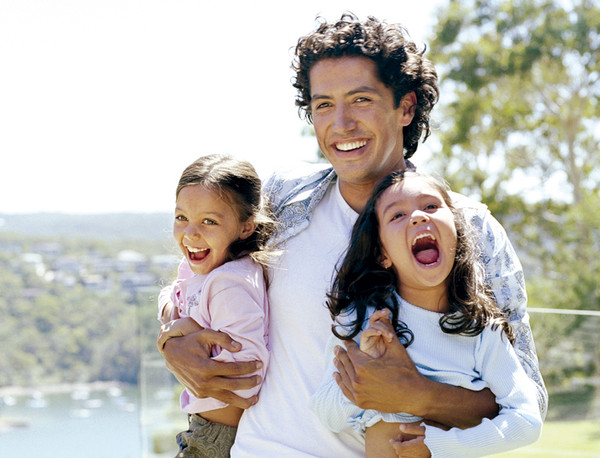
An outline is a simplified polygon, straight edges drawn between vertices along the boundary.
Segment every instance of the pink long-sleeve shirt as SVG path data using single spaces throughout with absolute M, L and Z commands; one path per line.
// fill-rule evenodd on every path
M 169 286 L 163 289 L 159 297 L 159 319 L 169 294 L 178 312 L 179 317 L 191 317 L 202 327 L 227 333 L 233 339 L 241 344 L 242 348 L 239 352 L 233 353 L 214 345 L 212 351 L 212 359 L 223 362 L 230 362 L 260 360 L 263 364 L 262 368 L 256 372 L 264 380 L 269 360 L 268 343 L 268 300 L 262 267 L 247 256 L 224 264 L 205 275 L 193 275 L 185 262 L 180 266 L 178 279 Z M 223 408 L 228 405 L 213 398 L 197 398 L 186 388 L 180 396 L 181 408 L 188 413 L 197 413 Z M 250 389 L 234 391 L 238 395 L 247 398 L 257 394 L 260 389 L 260 385 Z

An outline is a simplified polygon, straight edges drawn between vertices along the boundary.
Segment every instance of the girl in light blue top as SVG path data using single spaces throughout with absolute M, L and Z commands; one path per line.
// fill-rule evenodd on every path
M 448 186 L 436 178 L 408 171 L 401 171 L 389 175 L 378 185 L 353 229 L 350 245 L 334 282 L 328 305 L 335 322 L 327 350 L 328 360 L 332 362 L 334 349 L 342 340 L 355 339 L 362 351 L 378 359 L 395 344 L 402 343 L 420 372 L 431 379 L 474 390 L 488 388 L 495 394 L 500 410 L 494 419 L 485 419 L 478 426 L 464 430 L 427 425 L 418 417 L 402 413 L 390 413 L 361 409 L 347 399 L 331 375 L 336 370 L 331 362 L 320 389 L 311 397 L 311 408 L 326 426 L 338 433 L 347 430 L 364 438 L 367 457 L 423 456 L 466 457 L 499 453 L 532 443 L 539 438 L 542 424 L 535 387 L 522 368 L 512 346 L 513 336 L 509 323 L 497 307 L 485 280 L 484 268 L 478 258 L 477 243 L 460 213 L 454 210 Z

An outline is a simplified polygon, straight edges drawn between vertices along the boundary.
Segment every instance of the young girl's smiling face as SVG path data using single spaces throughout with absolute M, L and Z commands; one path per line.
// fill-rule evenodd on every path
M 393 266 L 399 280 L 399 294 L 410 303 L 439 311 L 447 305 L 447 289 L 446 280 L 454 264 L 457 240 L 456 229 L 452 212 L 445 202 L 439 190 L 423 177 L 405 177 L 402 182 L 393 185 L 383 192 L 376 205 L 376 211 L 380 229 L 379 235 L 382 246 L 382 255 L 381 264 L 386 268 Z M 437 302 L 431 298 L 440 298 Z
M 236 240 L 248 238 L 256 228 L 252 220 L 241 222 L 237 212 L 227 200 L 223 198 L 222 193 L 213 191 L 202 185 L 191 185 L 182 188 L 177 196 L 173 231 L 174 237 L 190 266 L 192 271 L 196 274 L 207 274 L 229 260 L 229 247 Z

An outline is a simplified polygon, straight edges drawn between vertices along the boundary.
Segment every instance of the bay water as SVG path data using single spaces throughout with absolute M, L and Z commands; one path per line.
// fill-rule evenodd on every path
M 81 386 L 70 390 L 64 389 L 56 390 L 51 387 L 27 390 L 11 394 L 6 391 L 0 391 L 0 457 L 33 458 L 77 457 L 94 458 L 144 458 L 173 457 L 176 452 L 175 433 L 186 427 L 186 415 L 177 409 L 176 394 L 179 389 L 164 368 L 164 364 L 159 361 L 158 366 L 145 368 L 140 386 L 131 386 L 114 384 Z

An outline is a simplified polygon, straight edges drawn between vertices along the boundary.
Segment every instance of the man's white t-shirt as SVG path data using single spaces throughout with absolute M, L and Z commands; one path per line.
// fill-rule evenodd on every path
M 346 433 L 337 434 L 328 430 L 308 407 L 309 397 L 318 389 L 325 368 L 324 351 L 331 332 L 332 321 L 325 303 L 327 293 L 331 286 L 336 266 L 347 248 L 352 227 L 358 216 L 344 200 L 337 184 L 329 188 L 323 199 L 317 206 L 307 228 L 286 242 L 281 256 L 270 272 L 271 283 L 269 287 L 270 315 L 269 341 L 271 354 L 270 365 L 256 405 L 245 411 L 240 422 L 234 446 L 231 451 L 231 457 L 343 457 L 364 456 L 364 446 L 354 435 Z

